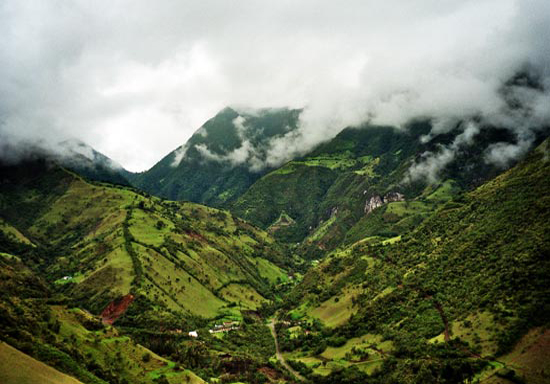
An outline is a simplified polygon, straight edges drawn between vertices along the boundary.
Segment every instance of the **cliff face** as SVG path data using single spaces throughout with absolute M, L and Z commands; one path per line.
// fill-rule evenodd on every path
M 374 195 L 367 200 L 365 206 L 364 211 L 366 215 L 368 215 L 377 208 L 381 207 L 385 204 L 392 202 L 400 201 L 404 201 L 405 199 L 404 195 L 398 192 L 392 191 L 383 196 L 378 195 Z
M 384 203 L 383 199 L 380 195 L 375 195 L 366 201 L 366 202 L 364 210 L 367 215 L 371 213 L 374 209 L 381 207 Z

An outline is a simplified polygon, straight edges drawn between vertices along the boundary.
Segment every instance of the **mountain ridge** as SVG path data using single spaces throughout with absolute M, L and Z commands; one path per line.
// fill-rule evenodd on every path
M 187 200 L 215 206 L 224 206 L 241 194 L 270 167 L 264 163 L 270 140 L 283 135 L 296 127 L 300 110 L 280 109 L 270 109 L 243 112 L 227 107 L 200 127 L 187 142 L 170 153 L 149 170 L 129 177 L 134 185 L 150 193 L 174 200 Z

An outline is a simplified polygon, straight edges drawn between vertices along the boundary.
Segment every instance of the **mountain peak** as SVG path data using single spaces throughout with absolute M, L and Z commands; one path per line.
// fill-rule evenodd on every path
M 216 205 L 231 201 L 271 168 L 267 160 L 272 141 L 297 128 L 298 121 L 301 110 L 284 108 L 276 109 L 245 110 L 226 107 L 202 125 L 185 144 L 168 155 L 152 168 L 138 176 L 135 181 L 136 185 L 151 193 L 172 199 L 180 199 Z

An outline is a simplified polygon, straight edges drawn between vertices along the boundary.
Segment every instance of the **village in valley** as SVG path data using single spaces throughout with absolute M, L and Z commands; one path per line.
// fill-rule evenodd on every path
M 220 324 L 215 324 L 213 329 L 209 329 L 209 333 L 213 334 L 218 333 L 227 332 L 240 329 L 240 325 L 239 322 L 233 321 L 227 321 Z
M 212 334 L 223 333 L 231 331 L 240 329 L 240 323 L 236 321 L 225 321 L 220 324 L 214 324 L 214 327 L 211 329 L 209 329 L 209 333 Z M 195 338 L 199 338 L 199 334 L 198 330 L 188 331 L 187 333 L 189 337 Z M 172 332 L 181 335 L 184 330 L 178 329 Z

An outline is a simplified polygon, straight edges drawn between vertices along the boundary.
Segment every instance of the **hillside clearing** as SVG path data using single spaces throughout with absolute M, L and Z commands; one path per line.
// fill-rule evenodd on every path
M 33 358 L 3 342 L 0 342 L 0 382 L 3 384 L 81 384 L 81 382 L 72 377 L 61 372 Z

